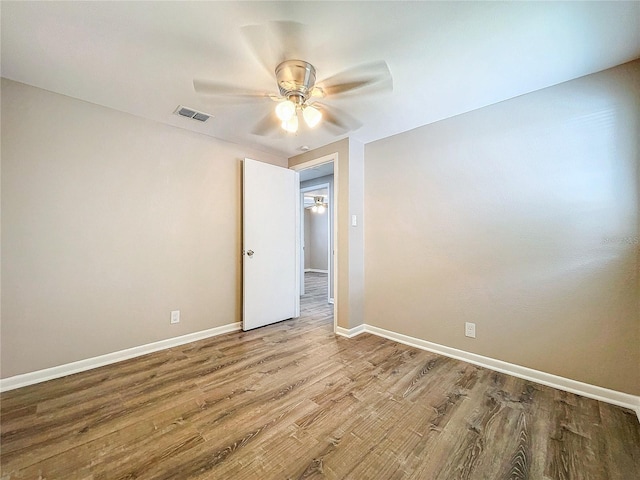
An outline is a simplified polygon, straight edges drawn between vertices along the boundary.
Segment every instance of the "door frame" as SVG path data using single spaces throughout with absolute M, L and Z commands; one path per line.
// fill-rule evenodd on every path
M 332 261 L 330 261 L 330 267 L 332 271 L 334 288 L 333 291 L 334 298 L 333 309 L 333 331 L 336 332 L 338 319 L 337 317 L 339 301 L 339 278 L 338 261 L 339 257 L 338 236 L 339 226 L 338 221 L 339 199 L 339 156 L 337 152 L 329 154 L 289 167 L 289 168 L 298 172 L 310 168 L 324 164 L 333 162 L 334 166 L 334 171 L 333 192 L 330 193 L 333 206 L 333 232 L 332 230 L 334 248 Z M 300 247 L 295 254 L 299 257 L 300 253 Z M 299 204 L 299 200 L 295 203 Z M 299 273 L 302 270 L 298 269 Z
M 305 294 L 304 279 L 304 253 L 301 249 L 306 248 L 306 238 L 304 234 L 304 193 L 321 189 L 326 188 L 328 193 L 327 197 L 329 206 L 327 214 L 327 271 L 329 281 L 327 287 L 327 299 L 328 303 L 332 303 L 331 290 L 331 281 L 334 269 L 331 261 L 332 253 L 331 245 L 332 243 L 332 233 L 335 226 L 331 214 L 334 208 L 333 201 L 332 188 L 330 183 L 327 182 L 307 187 L 303 187 L 299 188 L 301 205 L 300 210 L 300 253 L 301 275 L 300 290 L 301 294 Z M 334 178 L 334 189 L 335 187 L 335 176 Z

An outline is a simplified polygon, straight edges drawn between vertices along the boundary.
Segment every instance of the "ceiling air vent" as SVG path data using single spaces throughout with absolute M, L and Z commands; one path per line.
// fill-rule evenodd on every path
M 212 115 L 208 114 L 186 107 L 182 106 L 178 106 L 174 113 L 186 117 L 202 122 L 206 122 Z

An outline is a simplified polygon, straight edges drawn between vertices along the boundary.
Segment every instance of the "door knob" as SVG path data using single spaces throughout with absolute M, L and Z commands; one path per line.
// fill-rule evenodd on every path
M 247 256 L 251 258 L 252 256 L 253 258 L 254 252 L 253 250 L 249 250 L 245 253 L 247 253 Z

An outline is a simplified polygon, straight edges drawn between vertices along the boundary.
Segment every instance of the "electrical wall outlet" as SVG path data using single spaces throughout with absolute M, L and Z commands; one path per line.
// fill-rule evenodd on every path
M 473 338 L 476 338 L 476 327 L 475 323 L 465 322 L 465 336 Z
M 172 324 L 176 324 L 180 322 L 180 311 L 178 310 L 174 311 L 171 311 L 171 315 L 170 322 Z

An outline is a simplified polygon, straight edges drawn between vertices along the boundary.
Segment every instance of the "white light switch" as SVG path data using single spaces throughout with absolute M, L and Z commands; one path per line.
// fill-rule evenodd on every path
M 351 221 L 351 225 L 355 227 L 356 225 L 357 227 L 357 215 L 352 215 Z

